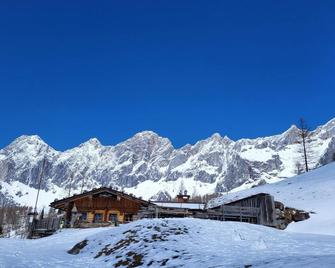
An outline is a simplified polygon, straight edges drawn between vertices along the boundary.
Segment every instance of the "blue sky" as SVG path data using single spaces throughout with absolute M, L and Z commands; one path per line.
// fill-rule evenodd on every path
M 311 127 L 322 124 L 335 116 L 335 33 L 335 1 L 171 1 L 5 1 L 0 2 L 0 85 L 1 101 L 0 148 L 22 134 L 37 134 L 56 149 L 63 150 L 75 146 L 91 137 L 96 137 L 104 144 L 115 144 L 128 138 L 139 131 L 152 130 L 171 139 L 176 147 L 205 138 L 217 132 L 233 139 L 271 135 L 284 131 L 303 115 Z

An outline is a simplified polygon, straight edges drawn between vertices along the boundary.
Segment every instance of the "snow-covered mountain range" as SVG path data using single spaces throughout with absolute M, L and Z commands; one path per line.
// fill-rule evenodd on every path
M 274 182 L 296 175 L 303 169 L 303 161 L 299 133 L 299 129 L 295 126 L 291 126 L 288 130 L 281 134 L 273 136 L 254 139 L 243 139 L 236 141 L 231 140 L 227 136 L 223 137 L 216 133 L 207 139 L 200 141 L 193 145 L 186 145 L 179 149 L 174 148 L 169 139 L 161 137 L 154 132 L 146 131 L 139 133 L 127 140 L 114 146 L 104 146 L 95 138 L 91 139 L 75 148 L 63 152 L 55 150 L 48 145 L 38 136 L 22 136 L 0 151 L 0 197 L 22 204 L 33 204 L 40 176 L 43 177 L 40 203 L 46 206 L 56 198 L 64 197 L 70 194 L 102 185 L 121 188 L 145 199 L 173 197 L 182 189 L 187 189 L 191 195 L 201 195 L 238 189 L 249 188 L 255 185 Z M 309 162 L 310 168 L 318 167 L 332 161 L 335 151 L 335 118 L 324 125 L 312 131 L 307 143 Z

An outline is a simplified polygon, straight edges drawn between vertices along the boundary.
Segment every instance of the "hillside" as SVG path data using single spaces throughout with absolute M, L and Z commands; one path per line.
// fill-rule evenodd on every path
M 211 207 L 250 195 L 263 192 L 272 194 L 276 200 L 283 202 L 287 206 L 305 210 L 310 212 L 311 219 L 296 223 L 292 223 L 288 226 L 288 230 L 307 233 L 328 234 L 335 235 L 335 216 L 333 212 L 335 205 L 335 162 L 301 175 L 297 176 L 275 183 L 235 192 L 231 192 L 209 202 L 208 206 Z
M 144 131 L 121 143 L 114 146 L 104 146 L 98 140 L 94 138 L 74 148 L 63 152 L 53 149 L 38 136 L 22 136 L 0 151 L 0 198 L 14 201 L 20 204 L 29 205 L 33 204 L 40 176 L 43 175 L 40 206 L 47 206 L 53 199 L 64 197 L 71 193 L 102 186 L 109 186 L 122 188 L 126 191 L 146 199 L 153 198 L 168 198 L 173 197 L 183 188 L 188 190 L 190 195 L 202 195 L 217 192 L 223 192 L 230 191 L 238 187 L 250 188 L 251 186 L 266 182 L 271 183 L 294 176 L 301 171 L 303 162 L 298 128 L 293 126 L 281 134 L 264 138 L 233 140 L 216 134 L 193 145 L 186 145 L 181 148 L 174 148 L 170 141 L 151 131 Z M 312 132 L 308 143 L 309 160 L 311 169 L 330 162 L 335 151 L 335 118 Z
M 52 236 L 36 240 L 0 239 L 0 267 L 7 267 L 124 267 L 197 267 L 201 268 L 216 267 L 251 267 L 297 267 L 304 265 L 309 268 L 330 267 L 335 267 L 335 236 L 328 236 L 290 233 L 262 226 L 235 222 L 224 222 L 194 219 L 155 219 L 151 220 L 143 220 L 123 225 L 117 228 L 84 229 L 78 230 L 72 229 L 64 230 Z M 72 247 L 79 242 L 81 247 Z M 66 252 L 71 249 L 72 255 Z

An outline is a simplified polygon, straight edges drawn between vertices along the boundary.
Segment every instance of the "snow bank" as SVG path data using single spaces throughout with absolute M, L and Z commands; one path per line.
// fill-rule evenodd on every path
M 335 267 L 335 237 L 331 236 L 289 233 L 262 226 L 236 222 L 225 222 L 195 219 L 154 219 L 152 220 L 142 220 L 114 228 L 78 230 L 66 230 L 53 236 L 38 240 L 0 240 L 0 267 L 116 267 L 134 267 L 138 265 L 145 267 L 158 267 L 163 265 L 167 267 L 243 267 L 248 264 L 254 267 L 297 267 L 304 264 L 310 267 Z M 84 240 L 87 245 L 75 256 L 66 252 L 77 243 Z

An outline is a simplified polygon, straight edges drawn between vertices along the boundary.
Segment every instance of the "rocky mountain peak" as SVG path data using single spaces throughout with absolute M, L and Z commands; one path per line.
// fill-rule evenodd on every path
M 22 135 L 16 139 L 10 144 L 6 147 L 4 149 L 5 151 L 17 154 L 19 153 L 32 154 L 39 154 L 48 152 L 50 154 L 57 152 L 45 142 L 37 135 Z
M 212 140 L 221 140 L 222 138 L 220 134 L 216 132 L 217 133 L 211 134 L 213 135 L 209 138 Z
M 98 139 L 96 138 L 92 138 L 87 141 L 79 145 L 79 147 L 85 147 L 90 146 L 90 147 L 92 146 L 96 148 L 101 147 L 102 145 Z
M 21 135 L 21 136 L 14 140 L 11 144 L 19 145 L 22 144 L 27 143 L 32 144 L 47 145 L 41 138 L 40 136 L 36 135 Z
M 228 144 L 235 142 L 227 136 L 226 135 L 222 138 L 222 142 Z
M 124 142 L 119 144 L 120 145 L 126 144 L 127 145 L 132 147 L 134 146 L 138 147 L 139 146 L 145 148 L 142 146 L 146 146 L 146 148 L 154 146 L 170 147 L 173 148 L 172 144 L 168 138 L 165 138 L 160 136 L 156 133 L 152 131 L 143 131 L 136 134 L 132 137 Z
M 316 131 L 324 132 L 324 135 L 333 136 L 335 135 L 335 118 L 331 120 L 326 123 L 325 125 L 318 127 Z
M 149 138 L 153 138 L 151 137 L 158 138 L 160 137 L 156 132 L 148 130 L 146 130 L 135 134 L 134 137 Z
M 67 189 L 71 183 L 74 192 L 85 181 L 85 188 L 104 186 L 117 186 L 146 199 L 153 197 L 160 199 L 175 196 L 182 184 L 191 191 L 199 195 L 210 194 L 214 192 L 231 190 L 237 187 L 251 187 L 262 181 L 270 182 L 296 175 L 297 171 L 296 165 L 301 159 L 301 146 L 298 141 L 299 137 L 299 129 L 294 125 L 280 135 L 254 139 L 243 139 L 234 141 L 225 136 L 215 133 L 210 137 L 193 145 L 187 145 L 175 150 L 169 139 L 160 136 L 152 131 L 145 131 L 138 133 L 129 139 L 114 146 L 104 146 L 95 137 L 72 149 L 62 152 L 55 151 L 50 147 L 37 135 L 29 136 L 21 136 L 0 152 L 0 189 L 5 186 L 2 182 L 19 182 L 24 184 L 28 187 L 36 188 L 38 184 L 36 180 L 46 158 L 44 190 L 52 189 Z M 310 155 L 311 168 L 331 162 L 335 151 L 335 119 L 330 121 L 325 125 L 313 131 L 313 138 L 308 145 L 316 152 Z

